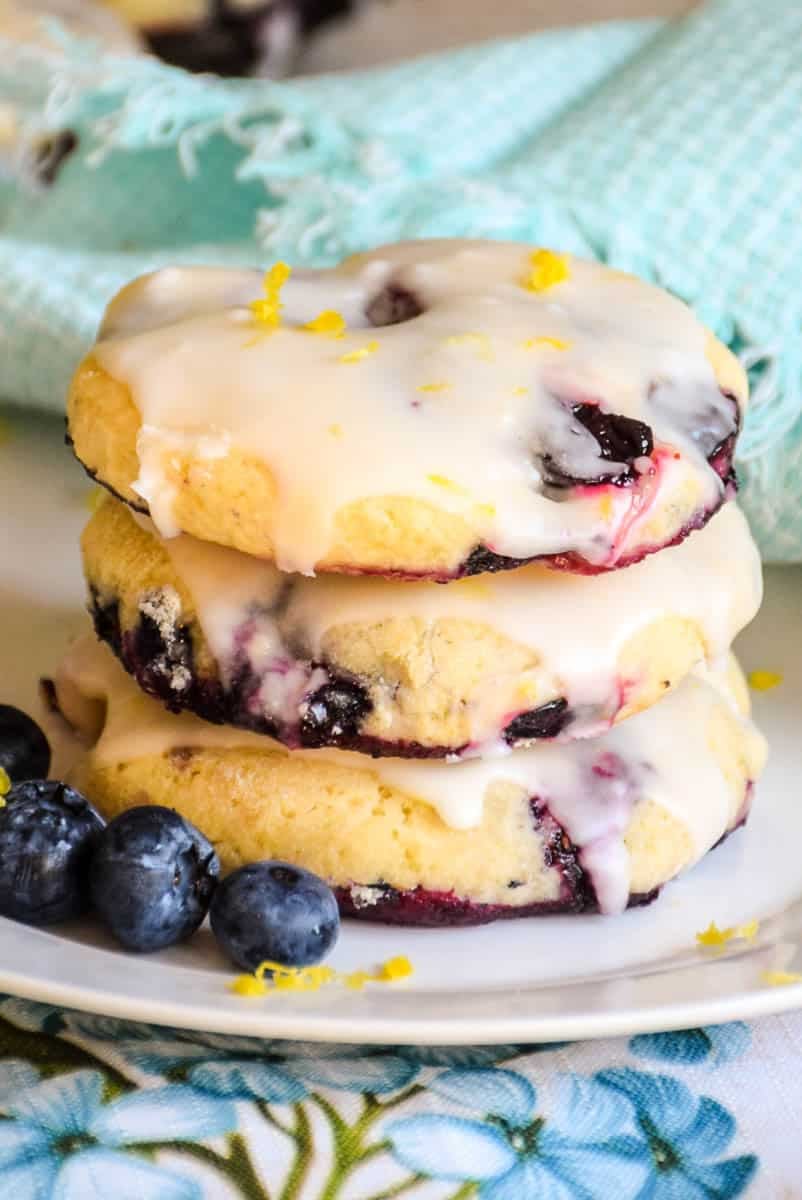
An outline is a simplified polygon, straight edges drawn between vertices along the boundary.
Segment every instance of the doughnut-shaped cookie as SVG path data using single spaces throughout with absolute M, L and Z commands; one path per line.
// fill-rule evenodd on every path
M 627 570 L 590 577 L 551 571 L 538 565 L 447 585 L 357 577 L 284 575 L 268 562 L 186 536 L 161 540 L 150 523 L 109 497 L 93 515 L 83 535 L 84 567 L 96 629 L 143 688 L 175 710 L 188 709 L 205 718 L 266 733 L 291 746 L 331 745 L 394 756 L 438 756 L 468 753 L 501 739 L 512 745 L 540 738 L 587 736 L 652 704 L 703 658 L 718 659 L 757 610 L 762 593 L 759 557 L 740 510 L 729 504 L 696 536 Z
M 337 888 L 344 910 L 367 918 L 423 924 L 471 923 L 543 912 L 620 911 L 631 901 L 640 901 L 697 860 L 746 817 L 751 785 L 763 765 L 764 743 L 724 687 L 693 677 L 654 707 L 596 739 L 518 750 L 504 757 L 453 764 L 384 758 L 377 761 L 339 749 L 288 751 L 279 744 L 233 728 L 212 725 L 188 714 L 172 715 L 138 689 L 105 648 L 90 639 L 75 647 L 56 680 L 56 698 L 62 712 L 90 746 L 69 777 L 109 816 L 143 803 L 168 804 L 190 819 L 213 841 L 226 868 L 274 856 L 311 868 Z M 742 696 L 743 686 L 734 671 L 731 686 Z
M 164 536 L 181 531 L 273 561 L 284 571 L 369 573 L 447 579 L 510 567 L 538 558 L 571 571 L 597 572 L 630 564 L 700 528 L 733 490 L 732 457 L 748 387 L 740 365 L 679 300 L 628 275 L 575 258 L 516 244 L 452 241 L 413 242 L 354 257 L 333 270 L 293 273 L 278 263 L 263 280 L 257 272 L 195 268 L 163 270 L 127 286 L 110 305 L 96 346 L 75 375 L 68 406 L 70 434 L 78 457 L 99 481 L 151 517 Z

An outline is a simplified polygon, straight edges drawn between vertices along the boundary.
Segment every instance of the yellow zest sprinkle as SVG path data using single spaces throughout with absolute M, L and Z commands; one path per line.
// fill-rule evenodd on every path
M 769 691 L 783 682 L 783 677 L 782 673 L 765 670 L 754 670 L 748 674 L 748 681 L 750 688 L 756 691 L 761 692 Z
M 349 364 L 358 362 L 366 358 L 378 350 L 379 346 L 378 341 L 371 341 L 364 346 L 341 355 L 339 359 L 341 363 Z
M 363 970 L 358 970 L 347 974 L 344 978 L 345 986 L 352 990 L 363 990 L 365 983 L 373 978 L 370 973 Z
M 282 305 L 280 298 L 281 289 L 290 277 L 291 269 L 288 265 L 282 262 L 278 262 L 266 273 L 263 283 L 264 297 L 250 303 L 249 308 L 258 324 L 267 329 L 274 329 L 280 325 Z
M 267 986 L 262 979 L 258 978 L 254 975 L 240 975 L 230 985 L 230 989 L 239 995 L 248 997 L 264 996 L 268 991 Z
M 445 340 L 445 345 L 458 347 L 463 346 L 469 346 L 475 348 L 478 357 L 484 359 L 488 360 L 492 358 L 491 346 L 490 338 L 486 334 L 475 332 L 466 332 L 468 333 L 448 336 Z
M 701 945 L 707 947 L 719 947 L 724 945 L 736 936 L 736 931 L 734 927 L 730 927 L 720 930 L 712 920 L 708 928 L 696 934 L 697 942 Z
M 343 429 L 341 425 L 337 424 L 333 424 L 328 427 L 328 433 L 333 436 L 338 438 L 343 436 Z
M 712 920 L 707 929 L 696 934 L 697 943 L 705 947 L 720 948 L 733 939 L 741 939 L 753 943 L 758 933 L 761 924 L 756 919 L 751 921 L 720 930 Z
M 438 474 L 429 474 L 427 477 L 428 481 L 437 486 L 451 491 L 460 495 L 467 495 L 466 490 L 448 477 Z
M 769 986 L 774 987 L 780 987 L 802 982 L 802 973 L 767 970 L 761 973 L 761 980 Z
M 495 505 L 482 503 L 484 504 L 477 504 L 476 509 L 477 513 L 483 516 L 491 517 L 495 517 L 497 512 Z
M 413 968 L 409 959 L 405 956 L 396 956 L 384 962 L 375 978 L 380 981 L 386 981 L 388 982 L 410 977 L 413 973 Z
M 343 337 L 346 329 L 346 321 L 340 313 L 334 310 L 324 310 L 313 319 L 304 325 L 303 329 L 310 332 L 339 339 Z
M 313 966 L 302 968 L 294 968 L 266 960 L 251 974 L 240 975 L 231 982 L 230 989 L 237 994 L 246 997 L 259 997 L 278 991 L 316 992 L 328 984 L 339 983 L 353 990 L 361 990 L 367 982 L 390 983 L 413 975 L 412 963 L 404 956 L 397 956 L 386 961 L 375 971 L 359 970 L 343 974 L 325 966 Z M 265 980 L 265 974 L 269 972 L 271 979 Z
M 526 395 L 528 392 L 528 388 L 524 386 L 518 386 L 513 389 L 513 395 L 520 396 Z
M 7 772 L 0 766 L 0 797 L 4 797 L 11 789 L 11 780 Z
M 522 344 L 524 349 L 530 350 L 540 345 L 545 345 L 550 347 L 559 351 L 564 351 L 570 348 L 570 341 L 550 336 L 537 336 L 526 339 Z
M 543 248 L 533 251 L 529 258 L 530 268 L 521 285 L 527 290 L 534 292 L 542 292 L 558 284 L 568 278 L 570 273 L 567 256 Z
M 451 384 L 444 381 L 440 381 L 417 386 L 417 391 L 427 393 L 432 393 L 443 392 L 451 389 Z

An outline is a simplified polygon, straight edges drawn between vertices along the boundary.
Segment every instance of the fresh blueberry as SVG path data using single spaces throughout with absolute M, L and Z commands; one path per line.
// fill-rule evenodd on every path
M 211 927 L 222 949 L 235 964 L 250 971 L 266 960 L 289 966 L 300 967 L 319 962 L 335 944 L 339 930 L 339 911 L 333 891 L 323 880 L 306 870 L 281 861 L 264 861 L 242 867 L 223 879 L 212 901 L 210 912 Z
M 35 779 L 44 779 L 49 772 L 51 756 L 48 740 L 36 722 L 24 712 L 12 706 L 2 704 L 0 708 L 0 768 L 5 770 L 12 782 Z
M 76 917 L 89 906 L 88 870 L 90 858 L 103 829 L 103 819 L 80 793 L 58 781 L 27 780 L 17 784 L 5 795 L 0 814 L 0 914 L 33 925 L 45 925 Z
M 93 855 L 90 872 L 91 897 L 98 914 L 117 940 L 128 949 L 143 952 L 158 950 L 186 938 L 196 930 L 204 919 L 219 876 L 219 861 L 212 845 L 196 828 L 174 811 L 165 807 L 148 805 L 127 810 L 108 824 Z

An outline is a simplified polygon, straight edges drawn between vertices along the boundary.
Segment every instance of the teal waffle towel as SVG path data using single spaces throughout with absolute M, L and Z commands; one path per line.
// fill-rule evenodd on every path
M 70 371 L 91 340 L 105 301 L 129 277 L 166 262 L 268 263 L 280 257 L 296 264 L 325 265 L 353 251 L 400 238 L 453 235 L 522 239 L 602 259 L 652 279 L 688 300 L 749 367 L 755 396 L 739 450 L 744 502 L 767 560 L 802 560 L 802 59 L 802 6 L 798 0 L 714 0 L 679 22 L 614 24 L 495 43 L 370 72 L 277 84 L 192 77 L 145 58 L 115 58 L 65 39 L 62 54 L 0 43 L 0 124 L 17 131 L 16 147 L 0 153 L 0 335 L 3 353 L 2 393 L 15 402 L 60 410 Z M 69 130 L 78 138 L 74 149 L 42 177 L 43 141 Z

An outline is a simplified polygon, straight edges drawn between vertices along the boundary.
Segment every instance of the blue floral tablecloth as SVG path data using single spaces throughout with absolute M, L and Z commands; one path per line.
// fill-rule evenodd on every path
M 8 997 L 0 1003 L 0 1196 L 15 1200 L 389 1200 L 401 1196 L 426 1200 L 654 1200 L 779 1200 L 802 1196 L 802 1143 L 799 1136 L 802 1090 L 797 1068 L 802 1047 L 802 1016 L 581 1044 L 455 1048 L 366 1047 L 252 1040 L 152 1027 L 69 1011 Z

